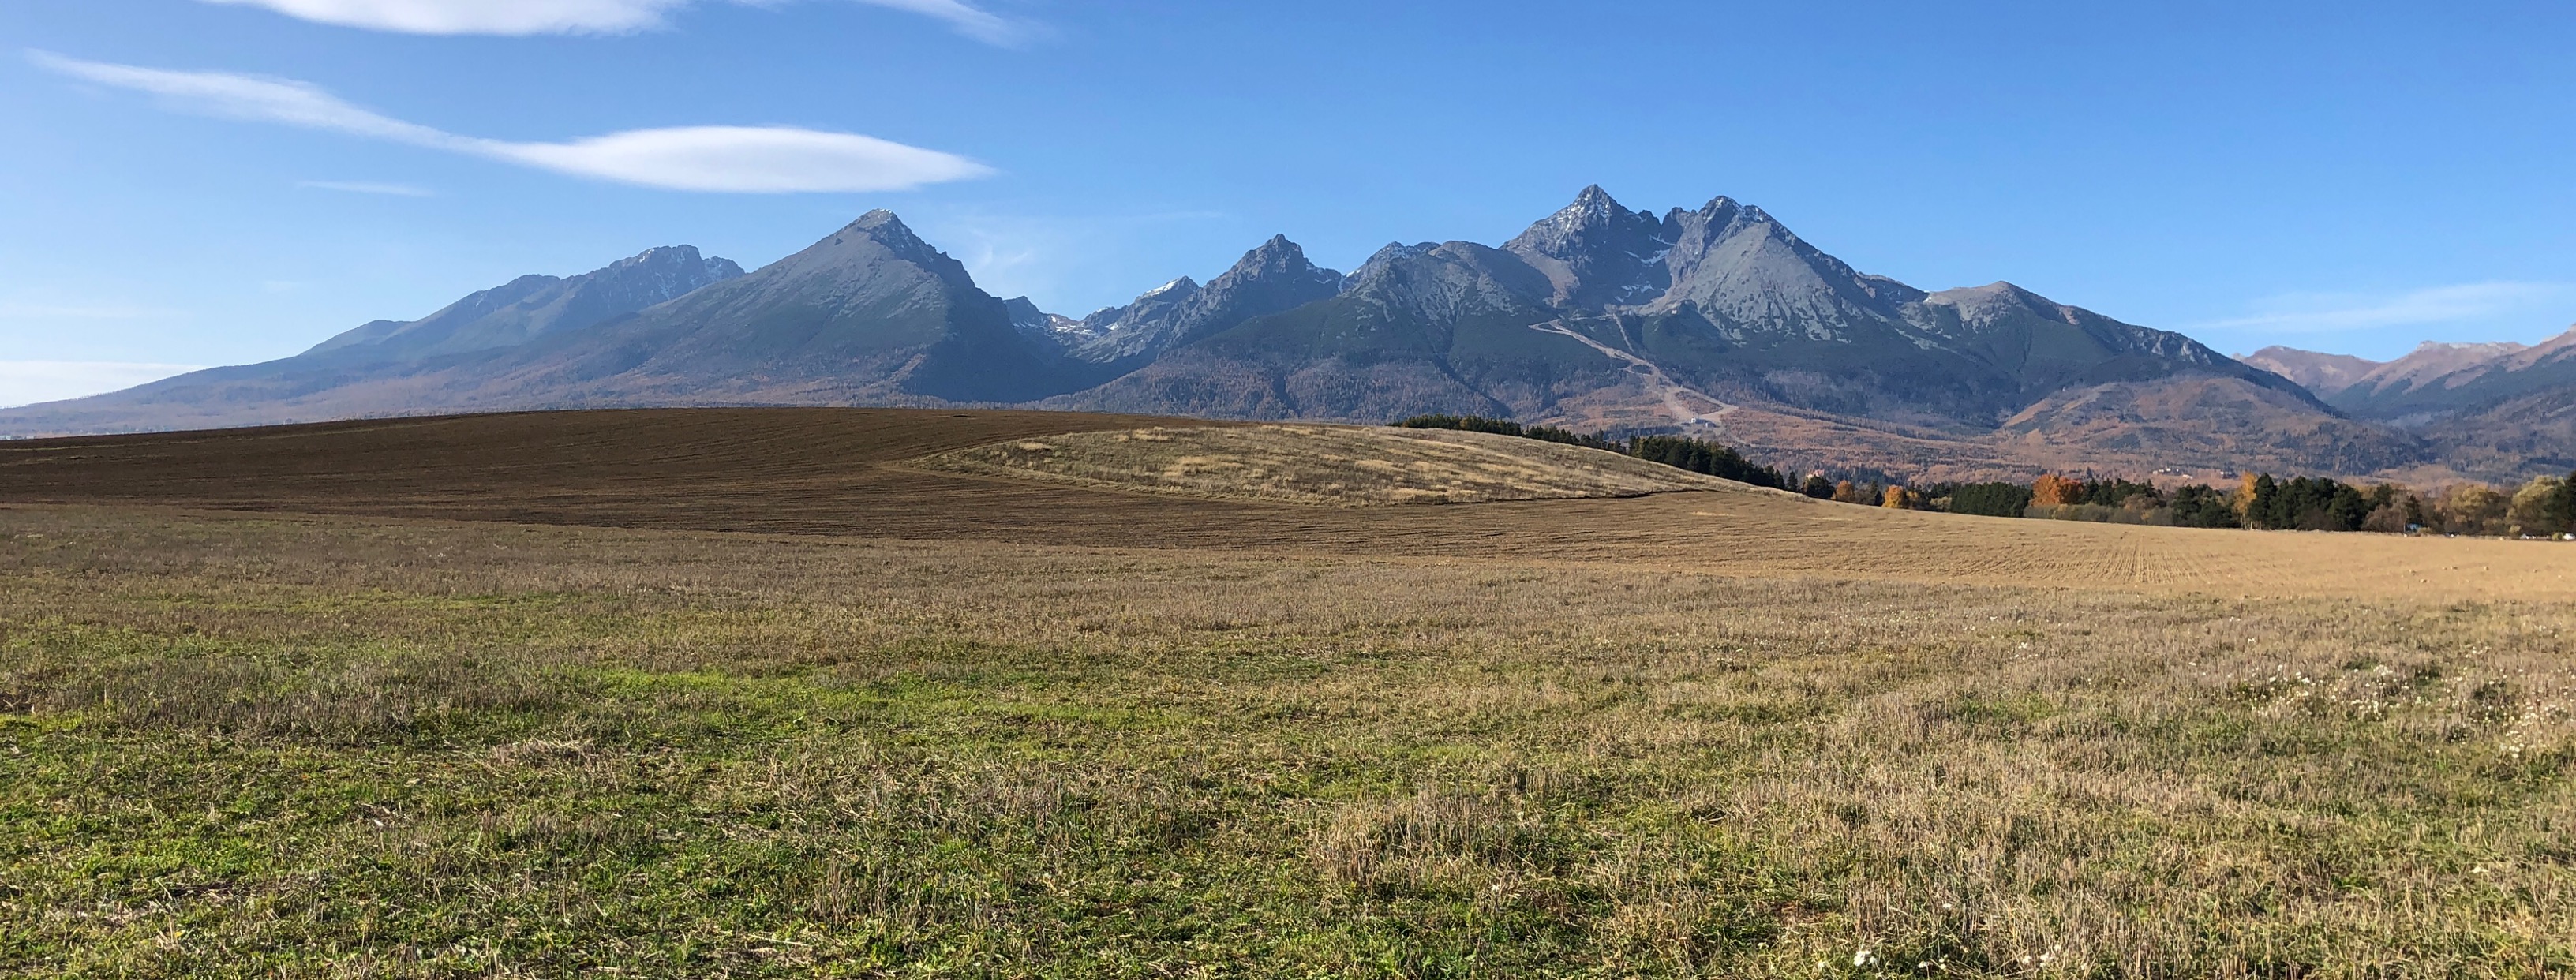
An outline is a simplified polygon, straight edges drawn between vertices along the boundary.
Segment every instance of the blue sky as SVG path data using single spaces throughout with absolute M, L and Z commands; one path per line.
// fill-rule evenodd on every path
M 2390 358 L 2421 340 L 2539 340 L 2576 322 L 2576 18 L 2543 4 L 2098 4 L 1345 2 L 1259 3 L 1021 0 L 12 0 L 0 16 L 0 274 L 0 405 L 118 387 L 176 368 L 281 357 L 371 318 L 409 319 L 525 272 L 577 273 L 658 244 L 690 243 L 753 267 L 794 251 L 871 207 L 889 207 L 969 266 L 988 289 L 1076 316 L 1183 274 L 1207 278 L 1274 231 L 1345 270 L 1388 241 L 1502 240 L 1596 181 L 1632 207 L 1694 206 L 1720 193 L 1759 205 L 1854 266 L 1934 289 L 2004 280 L 2131 322 L 2186 331 L 2232 353 L 2276 343 Z

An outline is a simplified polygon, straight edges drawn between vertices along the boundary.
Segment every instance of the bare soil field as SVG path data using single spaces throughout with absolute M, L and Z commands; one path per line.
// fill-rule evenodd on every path
M 915 463 L 934 454 L 1073 433 L 1210 425 L 1199 421 L 1065 413 L 836 409 L 717 409 L 540 413 L 374 421 L 247 430 L 0 443 L 0 504 L 81 503 L 936 540 L 980 540 L 1112 547 L 1245 550 L 1290 555 L 1394 555 L 1454 559 L 1600 563 L 1734 574 L 2186 592 L 2225 596 L 2339 596 L 2461 601 L 2576 597 L 2576 545 L 2118 526 L 1891 511 L 1736 489 L 1613 499 L 1542 500 L 1395 508 L 1348 508 L 1125 491 L 1111 487 L 943 471 Z

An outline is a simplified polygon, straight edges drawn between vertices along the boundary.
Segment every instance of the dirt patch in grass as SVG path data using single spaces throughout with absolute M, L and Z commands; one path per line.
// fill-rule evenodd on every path
M 1193 496 L 1349 506 L 1629 497 L 1684 490 L 1748 489 L 1742 485 L 1600 450 L 1484 433 L 1326 425 L 1264 425 L 1252 427 L 1160 427 L 1009 440 L 931 456 L 919 464 L 932 469 Z

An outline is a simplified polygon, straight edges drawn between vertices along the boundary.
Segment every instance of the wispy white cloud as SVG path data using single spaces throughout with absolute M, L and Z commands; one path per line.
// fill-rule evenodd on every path
M 2256 311 L 2248 315 L 2201 324 L 2204 329 L 2258 330 L 2285 333 L 2329 333 L 2399 327 L 2455 323 L 2537 310 L 2576 297 L 2576 284 L 2513 282 L 2486 282 L 2427 288 L 2393 294 L 2288 293 L 2254 303 Z
M 174 110 L 330 131 L 482 157 L 574 175 L 664 189 L 725 192 L 865 192 L 898 190 L 989 175 L 992 169 L 963 157 L 860 135 L 787 127 L 708 126 L 634 130 L 560 143 L 514 142 L 463 136 L 389 117 L 347 102 L 314 85 L 294 80 L 231 73 L 176 71 L 80 60 L 41 52 L 29 52 L 35 64 L 69 77 L 158 96 Z
M 367 182 L 322 181 L 300 181 L 297 186 L 306 188 L 374 195 L 426 198 L 436 196 L 434 192 L 428 189 L 406 184 Z
M 521 35 L 556 33 L 622 33 L 662 26 L 665 13 L 686 4 L 689 0 L 203 0 L 208 3 L 255 6 L 314 22 L 382 31 L 442 35 L 476 34 Z
M 561 33 L 615 34 L 664 27 L 667 15 L 691 4 L 692 0 L 202 0 L 209 3 L 254 6 L 310 21 L 372 30 L 439 35 L 484 34 L 513 36 Z M 964 0 L 856 0 L 862 3 L 910 12 L 943 21 L 969 37 L 999 45 L 1017 44 L 1031 36 L 1031 25 L 998 15 Z
M 946 22 L 960 33 L 987 43 L 1003 46 L 1014 46 L 1028 41 L 1035 32 L 1034 26 L 1026 22 L 1006 18 L 959 0 L 857 0 L 862 3 L 920 14 Z
M 0 408 L 90 396 L 115 391 L 202 368 L 198 366 L 148 363 L 76 361 L 0 360 Z

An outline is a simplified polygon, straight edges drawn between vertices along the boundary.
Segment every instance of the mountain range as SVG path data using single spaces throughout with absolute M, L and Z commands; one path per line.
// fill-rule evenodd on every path
M 2427 342 L 2405 356 L 2386 363 L 2275 346 L 2245 357 L 2246 361 L 2303 382 L 2331 406 L 2349 416 L 2419 435 L 2436 448 L 2436 456 L 2456 470 L 2496 478 L 2576 470 L 2576 329 L 2538 344 Z
M 2045 469 L 2264 469 L 2363 474 L 2434 465 L 2528 468 L 2510 440 L 2463 438 L 2462 419 L 2529 415 L 2545 440 L 2576 383 L 2572 343 L 2506 351 L 2436 376 L 2280 348 L 2233 360 L 2191 339 L 2056 302 L 2007 283 L 1934 292 L 1860 272 L 1809 244 L 1760 208 L 1721 197 L 1695 210 L 1629 211 L 1596 186 L 1500 247 L 1461 241 L 1387 245 L 1349 275 L 1314 265 L 1295 242 L 1276 236 L 1203 285 L 1187 276 L 1078 319 L 992 295 L 889 211 L 873 211 L 804 250 L 751 272 L 684 246 L 658 248 L 577 277 L 523 277 L 414 321 L 368 323 L 285 360 L 198 372 L 103 396 L 0 411 L 0 434 L 33 435 L 207 427 L 462 411 L 677 405 L 1008 405 L 1234 418 L 1381 421 L 1426 412 L 1490 415 L 1577 428 L 1714 435 L 1790 468 L 1869 468 L 1926 479 L 2028 474 Z M 2465 389 L 2525 399 L 2500 408 Z

